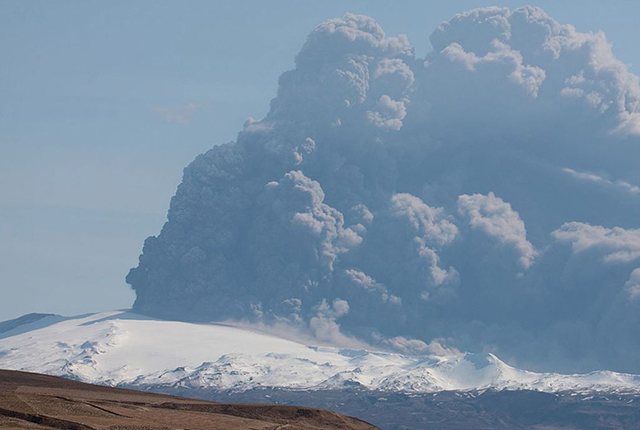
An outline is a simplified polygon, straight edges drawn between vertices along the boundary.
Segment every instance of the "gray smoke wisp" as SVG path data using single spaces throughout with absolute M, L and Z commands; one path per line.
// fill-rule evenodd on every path
M 640 88 L 637 77 L 615 58 L 604 33 L 581 33 L 571 26 L 559 24 L 537 8 L 485 8 L 460 14 L 436 29 L 431 36 L 432 52 L 417 59 L 406 37 L 388 37 L 371 18 L 350 14 L 322 23 L 311 33 L 296 59 L 295 68 L 282 74 L 269 114 L 260 121 L 249 119 L 235 142 L 217 146 L 199 156 L 186 168 L 161 233 L 146 240 L 139 264 L 126 278 L 137 294 L 135 310 L 157 316 L 193 320 L 237 320 L 305 327 L 320 339 L 330 341 L 346 334 L 371 343 L 408 351 L 491 351 L 514 364 L 537 370 L 580 371 L 602 368 L 640 373 L 640 195 Z

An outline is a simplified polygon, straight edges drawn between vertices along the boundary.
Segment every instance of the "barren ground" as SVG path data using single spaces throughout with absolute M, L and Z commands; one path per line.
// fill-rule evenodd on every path
M 262 430 L 374 430 L 377 428 L 360 420 L 328 411 L 302 407 L 261 404 L 224 404 L 86 384 L 50 376 L 5 370 L 0 370 L 0 428 L 27 429 L 75 429 L 79 430 L 102 429 L 124 430 L 161 429 Z

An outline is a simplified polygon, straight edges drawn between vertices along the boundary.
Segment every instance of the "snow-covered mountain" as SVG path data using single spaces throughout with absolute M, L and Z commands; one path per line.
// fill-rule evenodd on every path
M 9 330 L 0 333 L 0 368 L 46 373 L 101 384 L 142 387 L 166 387 L 242 391 L 258 388 L 275 388 L 297 390 L 341 389 L 354 386 L 374 390 L 410 393 L 429 393 L 454 390 L 532 390 L 551 393 L 566 391 L 582 392 L 640 393 L 640 376 L 603 371 L 580 375 L 565 375 L 524 371 L 509 366 L 492 354 L 461 354 L 445 356 L 411 356 L 386 352 L 307 345 L 254 330 L 219 324 L 200 324 L 152 319 L 125 311 L 114 311 L 67 318 L 49 315 L 20 325 L 13 324 Z

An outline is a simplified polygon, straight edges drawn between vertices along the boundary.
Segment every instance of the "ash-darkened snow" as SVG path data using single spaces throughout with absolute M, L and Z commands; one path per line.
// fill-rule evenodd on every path
M 237 319 L 302 327 L 324 340 L 340 340 L 345 334 L 407 352 L 446 349 L 494 352 L 512 364 L 541 370 L 582 371 L 600 368 L 640 373 L 640 89 L 637 78 L 614 55 L 604 33 L 581 33 L 569 25 L 561 25 L 537 8 L 481 9 L 461 14 L 436 29 L 430 38 L 434 51 L 419 59 L 405 37 L 388 37 L 370 17 L 348 15 L 322 23 L 311 33 L 296 60 L 296 67 L 281 76 L 278 93 L 266 118 L 247 121 L 236 142 L 214 147 L 187 166 L 161 233 L 146 240 L 139 264 L 126 278 L 137 294 L 135 310 L 153 315 L 192 320 Z

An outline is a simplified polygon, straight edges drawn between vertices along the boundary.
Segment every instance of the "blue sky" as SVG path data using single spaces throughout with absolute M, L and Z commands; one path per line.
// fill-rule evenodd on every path
M 0 192 L 0 321 L 30 312 L 78 313 L 129 306 L 135 297 L 123 280 L 129 268 L 135 266 L 145 237 L 159 232 L 183 168 L 200 152 L 233 139 L 248 117 L 262 118 L 276 92 L 278 75 L 293 66 L 293 58 L 314 26 L 325 19 L 351 12 L 371 15 L 391 35 L 406 33 L 420 56 L 430 49 L 428 38 L 435 27 L 458 12 L 486 5 L 520 6 L 531 2 L 425 1 L 278 1 L 188 2 L 0 1 Z M 640 52 L 637 48 L 640 3 L 633 1 L 544 1 L 531 3 L 542 7 L 559 22 L 573 24 L 581 31 L 605 31 L 617 57 L 640 74 Z

